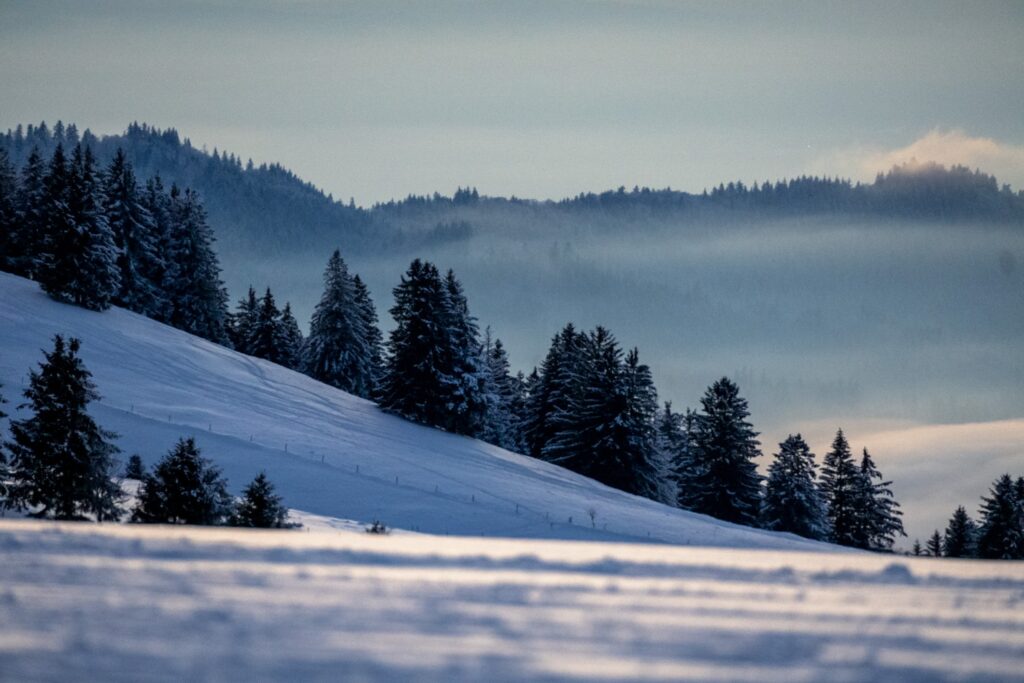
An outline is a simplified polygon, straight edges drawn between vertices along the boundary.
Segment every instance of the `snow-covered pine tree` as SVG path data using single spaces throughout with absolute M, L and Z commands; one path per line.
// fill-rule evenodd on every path
M 1021 505 L 1018 499 L 1015 483 L 1009 474 L 1004 474 L 995 481 L 991 489 L 989 497 L 983 497 L 981 506 L 977 548 L 978 557 L 985 559 L 1024 559 L 1024 529 L 1022 525 Z
M 128 479 L 141 481 L 145 475 L 145 469 L 140 456 L 138 454 L 134 454 L 129 457 L 124 472 L 124 478 Z
M 831 534 L 830 539 L 835 543 L 848 546 L 859 546 L 858 537 L 860 507 L 859 502 L 860 498 L 862 475 L 853 457 L 847 439 L 840 428 L 833 441 L 831 449 L 824 457 L 821 473 L 820 485 L 827 504 L 827 517 Z
M 568 323 L 552 340 L 551 346 L 536 378 L 532 380 L 526 407 L 527 418 L 523 427 L 524 438 L 528 454 L 540 458 L 545 448 L 561 428 L 557 416 L 567 414 L 570 403 L 576 399 L 579 392 L 579 379 L 577 371 L 580 362 L 582 335 L 576 331 L 572 323 Z
M 233 502 L 220 471 L 208 460 L 202 456 L 192 437 L 181 439 L 142 481 L 137 504 L 132 515 L 132 521 L 146 523 L 207 525 L 219 525 L 225 523 L 232 510 Z
M 671 467 L 672 462 L 678 453 L 686 448 L 685 439 L 682 430 L 682 415 L 673 411 L 671 401 L 665 401 L 655 420 L 655 438 L 659 476 L 659 501 L 669 505 L 676 505 L 677 491 Z
M 747 401 L 740 396 L 737 385 L 724 376 L 708 388 L 701 400 L 702 412 L 697 415 L 693 455 L 698 468 L 689 495 L 692 503 L 690 509 L 724 520 L 756 527 L 760 517 L 761 479 L 753 459 L 760 456 L 758 434 L 747 419 L 749 415 Z
M 175 327 L 217 343 L 227 343 L 226 325 L 227 319 L 227 294 L 220 279 L 220 268 L 213 246 L 214 238 L 206 218 L 206 213 L 198 196 L 188 188 L 183 192 L 172 185 L 169 202 L 169 233 L 165 260 L 168 265 L 165 280 L 165 291 L 169 301 L 168 323 Z
M 542 450 L 543 458 L 618 489 L 653 499 L 659 494 L 655 427 L 654 422 L 657 410 L 657 398 L 648 367 L 640 363 L 635 348 L 624 359 L 615 337 L 605 328 L 599 326 L 581 340 L 581 357 L 579 365 L 579 393 L 551 421 L 559 428 Z
M 335 250 L 329 260 L 324 273 L 324 291 L 311 319 L 310 332 L 303 351 L 305 373 L 322 382 L 367 398 L 371 397 L 376 383 L 375 350 L 369 346 L 372 335 L 365 327 L 369 311 L 357 301 L 356 286 L 339 251 Z
M 696 503 L 699 480 L 702 470 L 702 466 L 695 456 L 694 439 L 697 427 L 697 413 L 687 407 L 681 416 L 680 421 L 681 438 L 680 447 L 676 452 L 669 464 L 669 475 L 675 486 L 675 497 L 674 504 L 683 509 L 692 510 Z
M 0 270 L 15 273 L 19 268 L 22 251 L 22 231 L 17 209 L 17 176 L 6 149 L 0 148 Z
M 238 301 L 236 311 L 230 314 L 229 323 L 227 327 L 230 340 L 234 349 L 248 355 L 253 355 L 249 346 L 249 341 L 256 323 L 258 308 L 258 299 L 254 288 L 250 285 L 246 296 Z
M 166 260 L 172 252 L 171 243 L 172 232 L 171 227 L 171 201 L 163 186 L 160 176 L 156 175 L 148 180 L 141 195 L 141 202 L 150 216 L 156 252 L 159 257 L 155 264 L 161 269 L 150 278 L 160 294 L 156 299 L 160 309 L 149 312 L 149 316 L 156 320 L 163 322 L 168 321 L 173 308 L 169 298 L 169 285 L 170 265 Z
M 937 528 L 929 538 L 926 544 L 926 551 L 929 556 L 936 557 L 942 557 L 943 553 L 942 546 L 942 538 Z
M 281 312 L 282 343 L 283 347 L 281 364 L 288 368 L 297 370 L 301 367 L 302 351 L 304 344 L 304 339 L 298 323 L 291 310 L 290 302 L 287 302 Z
M 255 318 L 247 342 L 247 350 L 250 355 L 283 365 L 287 351 L 287 343 L 282 318 L 269 286 L 258 302 Z
M 19 229 L 14 233 L 10 263 L 12 273 L 26 277 L 35 278 L 44 245 L 46 221 L 44 209 L 46 202 L 46 185 L 44 180 L 47 173 L 47 167 L 38 149 L 34 146 L 22 170 L 21 179 L 18 189 L 16 208 Z
M 396 304 L 389 310 L 396 325 L 388 339 L 388 355 L 381 393 L 380 407 L 415 421 L 434 426 L 443 427 L 449 424 L 449 401 L 459 385 L 458 378 L 453 376 L 451 338 L 447 325 L 449 321 L 447 291 L 434 264 L 415 259 L 393 291 Z
M 976 549 L 976 527 L 963 506 L 959 506 L 954 513 L 949 522 L 945 531 L 943 542 L 943 552 L 946 557 L 961 558 L 974 556 Z
M 816 483 L 816 470 L 815 457 L 800 434 L 790 435 L 779 446 L 779 450 L 769 468 L 762 513 L 762 526 L 767 529 L 790 532 L 810 539 L 827 540 L 829 532 L 824 499 Z
M 486 371 L 483 361 L 476 318 L 471 315 L 463 288 L 452 270 L 448 270 L 444 280 L 444 326 L 448 332 L 449 374 L 455 381 L 448 385 L 450 393 L 447 399 L 447 411 L 444 428 L 454 433 L 476 436 L 482 431 L 486 419 L 487 403 L 485 395 Z
M 511 376 L 507 354 L 500 339 L 492 340 L 489 326 L 485 331 L 482 353 L 482 364 L 486 371 L 486 380 L 484 393 L 487 404 L 485 423 L 478 438 L 513 451 L 520 451 L 522 446 L 520 436 L 519 414 L 516 410 L 517 402 L 521 400 L 522 387 L 519 378 Z
M 913 543 L 912 550 L 912 554 L 915 556 L 919 556 L 923 555 L 923 550 L 918 539 L 915 539 Z
M 260 472 L 244 491 L 241 499 L 237 502 L 228 523 L 233 526 L 257 528 L 289 528 L 296 526 L 288 522 L 289 509 L 282 504 L 282 498 L 275 493 L 274 487 L 264 472 Z
M 378 395 L 384 367 L 383 356 L 383 336 L 378 325 L 378 317 L 369 290 L 357 273 L 353 278 L 354 301 L 361 317 L 366 347 L 368 352 L 362 365 L 361 379 L 356 388 L 357 394 L 365 398 L 372 399 Z
M 153 217 L 146 208 L 131 165 L 120 146 L 106 171 L 104 186 L 104 211 L 118 250 L 117 262 L 120 278 L 120 288 L 114 302 L 130 310 L 152 317 L 158 315 L 163 308 L 161 279 L 165 268 L 159 249 L 159 238 Z
M 99 398 L 89 372 L 79 357 L 80 341 L 73 338 L 66 343 L 62 336 L 56 335 L 52 352 L 44 352 L 45 358 L 38 371 L 31 371 L 25 396 L 32 415 L 22 420 L 12 421 L 10 425 L 11 441 L 7 444 L 11 454 L 10 469 L 11 484 L 6 505 L 19 509 L 30 509 L 32 516 L 69 520 L 91 516 L 98 521 L 117 520 L 122 513 L 118 506 L 121 499 L 120 488 L 111 479 L 117 447 L 112 443 L 116 435 L 99 427 L 88 413 L 88 403 Z
M 875 465 L 868 451 L 864 448 L 860 469 L 860 492 L 858 496 L 858 547 L 874 550 L 891 550 L 897 535 L 906 536 L 901 519 L 902 515 L 899 504 L 895 499 L 891 490 L 891 481 L 886 481 Z

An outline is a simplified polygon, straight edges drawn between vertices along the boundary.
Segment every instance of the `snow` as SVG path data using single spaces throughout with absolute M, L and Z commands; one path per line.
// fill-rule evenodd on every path
M 0 520 L 0 678 L 7 680 L 406 680 L 429 681 L 607 680 L 852 681 L 1019 680 L 1024 667 L 1024 564 L 838 553 L 682 547 L 650 544 L 452 537 L 405 534 L 379 536 L 341 531 L 273 531 Z
M 321 517 L 346 519 L 365 524 L 378 520 L 393 528 L 436 534 L 660 542 L 689 545 L 762 548 L 829 548 L 794 536 L 754 530 L 675 509 L 608 488 L 567 470 L 470 439 L 409 423 L 379 410 L 376 405 L 274 364 L 240 354 L 121 309 L 95 312 L 51 301 L 32 282 L 0 272 L 0 389 L 13 407 L 18 402 L 30 368 L 36 367 L 56 332 L 81 338 L 81 354 L 103 398 L 89 408 L 101 426 L 118 432 L 123 461 L 134 452 L 150 467 L 182 436 L 195 436 L 202 453 L 223 469 L 235 494 L 264 469 L 287 505 Z

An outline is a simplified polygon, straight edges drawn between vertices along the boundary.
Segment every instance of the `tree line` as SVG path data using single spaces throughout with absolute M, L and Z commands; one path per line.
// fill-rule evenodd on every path
M 129 512 L 121 505 L 127 497 L 115 475 L 119 450 L 114 442 L 118 435 L 100 427 L 88 413 L 88 404 L 100 398 L 89 372 L 79 356 L 80 340 L 55 335 L 53 350 L 47 353 L 38 370 L 31 370 L 23 406 L 32 413 L 23 419 L 10 421 L 11 440 L 0 444 L 0 508 L 27 511 L 31 516 L 64 520 L 117 521 L 129 514 L 130 521 L 144 523 L 220 525 L 271 528 L 289 528 L 288 510 L 262 471 L 245 489 L 240 500 L 231 496 L 220 470 L 202 455 L 193 438 L 181 439 L 149 474 L 145 472 L 138 454 L 129 458 L 124 478 L 140 480 L 136 504 Z
M 979 522 L 974 521 L 963 506 L 959 506 L 952 515 L 943 533 L 936 529 L 923 549 L 918 539 L 914 542 L 912 554 L 939 557 L 997 559 L 1024 559 L 1024 475 L 1014 480 L 1008 472 L 997 478 L 990 488 L 989 495 L 982 497 L 979 512 Z

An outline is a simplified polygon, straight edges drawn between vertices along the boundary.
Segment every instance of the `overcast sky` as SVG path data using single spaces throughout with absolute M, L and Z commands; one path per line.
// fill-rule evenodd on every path
M 870 178 L 877 166 L 914 155 L 981 166 L 1019 189 L 1024 183 L 1024 3 L 940 2 L 677 3 L 673 2 L 364 2 L 61 2 L 0 0 L 0 127 L 60 118 L 101 133 L 120 132 L 132 119 L 177 128 L 197 145 L 216 146 L 259 161 L 280 161 L 320 187 L 361 203 L 472 184 L 485 193 L 544 198 L 634 184 L 697 190 L 727 179 L 759 180 L 810 172 Z

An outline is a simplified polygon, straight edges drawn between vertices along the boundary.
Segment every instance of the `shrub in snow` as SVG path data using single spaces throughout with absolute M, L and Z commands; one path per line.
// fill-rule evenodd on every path
M 365 529 L 366 533 L 370 534 L 381 535 L 385 535 L 389 533 L 390 529 L 383 523 L 376 519 L 372 524 Z
M 124 477 L 126 479 L 138 480 L 141 481 L 145 475 L 145 470 L 140 457 L 137 453 L 130 456 L 125 468 Z

